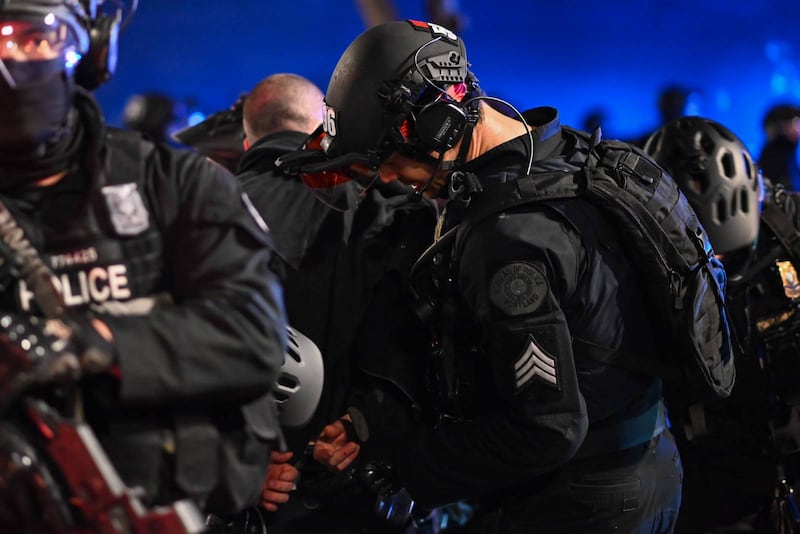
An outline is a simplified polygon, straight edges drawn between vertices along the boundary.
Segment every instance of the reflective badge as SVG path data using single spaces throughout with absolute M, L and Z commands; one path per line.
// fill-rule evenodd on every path
M 790 299 L 796 299 L 800 298 L 800 283 L 796 270 L 790 261 L 777 261 L 776 264 L 780 274 L 786 297 Z
M 519 391 L 534 379 L 537 378 L 547 385 L 556 389 L 560 389 L 557 372 L 555 359 L 547 353 L 535 341 L 532 335 L 529 335 L 529 341 L 523 352 L 514 364 L 515 391 Z
M 119 235 L 138 235 L 149 227 L 149 213 L 139 193 L 136 183 L 123 184 L 103 187 L 101 190 L 104 195 L 110 214 L 112 224 Z
M 793 310 L 787 310 L 775 315 L 758 318 L 755 322 L 756 328 L 759 333 L 763 333 L 769 329 L 782 324 L 793 318 L 796 312 Z
M 539 308 L 549 291 L 548 283 L 543 272 L 532 264 L 521 262 L 514 262 L 503 266 L 493 275 L 490 281 L 490 300 L 495 306 L 508 315 L 514 316 L 532 313 Z

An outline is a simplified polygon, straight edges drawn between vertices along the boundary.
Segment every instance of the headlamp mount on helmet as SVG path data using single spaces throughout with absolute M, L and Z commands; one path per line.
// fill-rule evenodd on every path
M 93 90 L 110 79 L 116 70 L 117 63 L 119 34 L 127 27 L 138 6 L 138 0 L 132 0 L 126 5 L 124 0 L 79 0 L 88 16 L 86 28 L 89 35 L 90 45 L 76 72 L 76 82 L 87 90 Z M 66 0 L 73 3 L 78 0 Z

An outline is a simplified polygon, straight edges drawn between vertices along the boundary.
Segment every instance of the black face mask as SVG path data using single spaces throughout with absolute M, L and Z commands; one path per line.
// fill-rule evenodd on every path
M 0 78 L 0 152 L 31 150 L 44 143 L 56 140 L 66 121 L 74 92 L 74 83 L 71 77 L 61 74 L 42 83 L 18 89 L 11 89 L 4 80 Z

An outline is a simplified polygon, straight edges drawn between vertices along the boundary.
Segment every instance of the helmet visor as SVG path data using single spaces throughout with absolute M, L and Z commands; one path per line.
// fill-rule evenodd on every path
M 40 83 L 61 72 L 71 73 L 81 58 L 76 37 L 68 26 L 59 21 L 52 13 L 36 19 L 29 16 L 15 18 L 10 14 L 0 15 L 0 74 L 11 88 L 23 87 Z

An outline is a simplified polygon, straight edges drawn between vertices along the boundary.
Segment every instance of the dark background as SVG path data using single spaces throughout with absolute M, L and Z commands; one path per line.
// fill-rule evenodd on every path
M 505 98 L 521 109 L 541 105 L 558 106 L 563 123 L 578 126 L 592 109 L 603 109 L 605 137 L 634 138 L 658 126 L 657 102 L 659 90 L 672 83 L 693 89 L 689 112 L 716 119 L 734 129 L 756 155 L 763 141 L 761 118 L 769 105 L 785 101 L 800 103 L 800 0 L 654 0 L 576 1 L 452 0 L 468 21 L 462 33 L 472 68 L 488 94 Z M 140 0 L 139 8 L 121 38 L 120 63 L 115 77 L 96 93 L 110 123 L 120 126 L 125 102 L 132 94 L 161 90 L 182 104 L 181 122 L 226 108 L 264 76 L 280 71 L 305 75 L 325 90 L 331 72 L 344 49 L 366 26 L 354 1 L 345 0 Z M 400 18 L 427 19 L 423 0 L 395 0 Z

